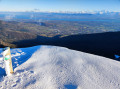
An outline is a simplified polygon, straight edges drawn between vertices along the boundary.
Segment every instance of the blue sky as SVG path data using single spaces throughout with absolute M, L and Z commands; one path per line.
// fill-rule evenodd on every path
M 72 12 L 79 11 L 98 11 L 102 10 L 113 11 L 119 11 L 120 13 L 120 0 L 1 0 L 0 3 L 0 11 L 30 11 L 35 9 L 39 9 L 41 11 L 74 11 Z

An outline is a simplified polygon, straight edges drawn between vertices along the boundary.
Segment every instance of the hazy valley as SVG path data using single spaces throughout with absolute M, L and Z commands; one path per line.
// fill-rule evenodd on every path
M 86 14 L 60 13 L 46 13 L 28 12 L 20 13 L 16 12 L 12 13 L 8 12 L 10 13 L 1 13 L 0 18 L 2 18 L 0 22 L 0 47 L 2 47 L 9 46 L 14 48 L 19 47 L 25 47 L 39 45 L 50 45 L 61 46 L 76 50 L 82 51 L 107 57 L 111 58 L 115 58 L 114 57 L 115 54 L 119 53 L 119 49 L 118 51 L 120 40 L 119 42 L 120 26 L 120 22 L 118 18 L 120 18 L 119 13 L 110 13 L 98 14 L 100 13 L 92 14 Z

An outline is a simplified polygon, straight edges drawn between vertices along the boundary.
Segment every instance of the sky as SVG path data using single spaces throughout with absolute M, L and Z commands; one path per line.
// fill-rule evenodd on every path
M 35 10 L 39 9 L 41 11 L 68 11 L 72 12 L 83 11 L 91 11 L 89 12 L 96 11 L 106 10 L 109 11 L 116 11 L 120 12 L 120 0 L 0 0 L 0 11 L 31 11 L 37 9 Z

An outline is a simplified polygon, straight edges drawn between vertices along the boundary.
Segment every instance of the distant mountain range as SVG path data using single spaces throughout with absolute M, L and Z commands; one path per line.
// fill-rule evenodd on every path
M 43 20 L 41 21 L 48 20 L 78 20 L 78 21 L 82 19 L 94 20 L 98 20 L 100 19 L 104 20 L 109 19 L 120 19 L 120 12 L 111 12 L 107 11 L 91 12 L 38 12 L 32 11 L 30 12 L 0 12 L 0 19 L 3 20 L 16 20 L 18 21 L 22 19 L 23 21 L 23 19 L 28 20 L 32 20 L 39 21 Z

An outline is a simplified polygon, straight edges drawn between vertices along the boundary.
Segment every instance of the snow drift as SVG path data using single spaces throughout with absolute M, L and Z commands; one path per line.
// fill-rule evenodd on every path
M 0 59 L 0 89 L 120 89 L 120 62 L 110 59 L 103 57 L 98 56 L 82 52 L 76 51 L 61 47 L 49 46 L 34 46 L 36 47 L 26 48 L 11 49 L 13 63 L 13 67 L 15 72 L 12 76 L 5 76 L 4 65 L 4 63 L 2 59 Z

